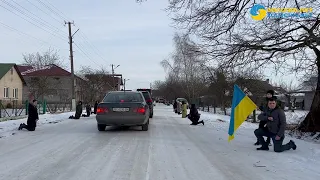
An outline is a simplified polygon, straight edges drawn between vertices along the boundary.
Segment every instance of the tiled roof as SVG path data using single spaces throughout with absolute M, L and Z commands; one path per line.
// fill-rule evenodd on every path
M 49 65 L 45 66 L 42 68 L 35 68 L 31 66 L 29 66 L 19 65 L 18 68 L 23 76 L 70 76 L 71 74 L 71 73 L 56 65 Z

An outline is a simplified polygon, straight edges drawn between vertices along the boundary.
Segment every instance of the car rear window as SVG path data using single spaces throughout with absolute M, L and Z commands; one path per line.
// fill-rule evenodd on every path
M 136 93 L 111 93 L 107 95 L 103 100 L 103 102 L 143 102 L 142 96 L 140 94 Z
M 147 92 L 142 92 L 145 99 L 150 99 L 150 94 Z

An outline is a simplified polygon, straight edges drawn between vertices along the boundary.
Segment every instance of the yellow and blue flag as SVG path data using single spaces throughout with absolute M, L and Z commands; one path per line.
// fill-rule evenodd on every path
M 229 127 L 229 133 L 228 131 L 229 137 L 228 141 L 230 141 L 234 139 L 234 133 L 247 118 L 256 108 L 257 107 L 255 103 L 236 85 L 234 85 L 234 89 L 232 102 L 231 117 Z

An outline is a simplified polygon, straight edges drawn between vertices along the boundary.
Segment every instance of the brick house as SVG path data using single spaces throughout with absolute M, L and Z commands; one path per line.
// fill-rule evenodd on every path
M 45 99 L 49 103 L 71 103 L 71 88 L 72 90 L 71 81 L 71 73 L 64 69 L 56 65 L 52 64 L 53 65 L 48 65 L 41 68 L 36 68 L 31 66 L 19 65 L 18 68 L 22 76 L 26 82 L 26 85 L 23 91 L 23 100 L 31 99 L 36 98 L 40 100 Z M 75 88 L 75 97 L 76 101 L 82 100 L 82 88 L 81 83 L 85 83 L 83 79 L 75 75 L 75 80 L 74 84 Z

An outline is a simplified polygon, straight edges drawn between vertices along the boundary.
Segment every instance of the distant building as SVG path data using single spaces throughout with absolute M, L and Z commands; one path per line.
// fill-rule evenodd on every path
M 22 104 L 23 97 L 22 93 L 23 91 L 23 87 L 26 83 L 20 73 L 18 68 L 16 64 L 12 63 L 0 63 L 0 99 L 2 103 L 3 106 L 7 106 L 7 104 L 15 102 L 17 106 Z
M 31 66 L 19 65 L 18 68 L 20 72 L 26 83 L 26 85 L 23 91 L 23 100 L 30 100 L 34 98 L 40 99 L 45 99 L 49 103 L 64 103 L 68 104 L 71 103 L 72 86 L 71 81 L 71 73 L 64 69 L 54 64 L 50 64 L 41 68 L 36 68 Z M 85 81 L 81 78 L 75 75 L 74 87 L 75 85 L 75 97 L 76 101 L 82 100 L 82 93 L 81 84 Z

